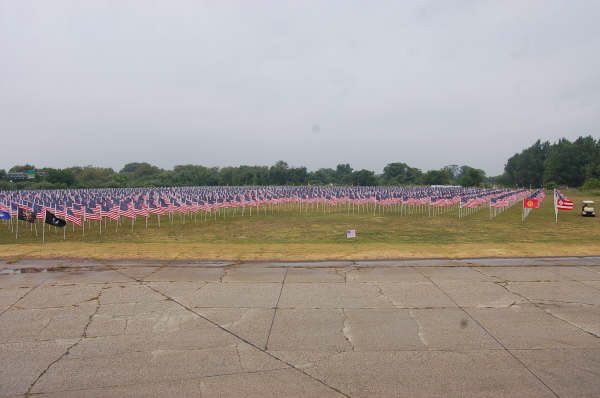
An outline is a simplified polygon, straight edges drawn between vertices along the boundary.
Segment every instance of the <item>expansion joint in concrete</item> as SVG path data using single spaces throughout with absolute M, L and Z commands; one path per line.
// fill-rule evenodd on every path
M 560 398 L 560 396 L 532 370 L 510 350 L 479 321 L 468 312 L 463 306 L 459 305 L 453 297 L 449 294 L 437 283 L 430 277 L 421 271 L 417 267 L 411 268 L 417 271 L 427 279 L 435 286 L 452 302 L 486 333 L 489 336 L 499 345 L 503 348 L 505 352 L 511 356 L 516 361 L 536 379 L 550 392 L 556 397 Z M 498 285 L 502 286 L 500 283 L 496 282 Z

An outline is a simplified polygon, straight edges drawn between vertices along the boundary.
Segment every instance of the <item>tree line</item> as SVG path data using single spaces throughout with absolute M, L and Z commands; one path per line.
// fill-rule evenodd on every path
M 589 189 L 600 188 L 600 141 L 591 136 L 582 136 L 573 141 L 563 138 L 554 143 L 537 141 L 529 147 L 509 158 L 505 166 L 504 173 L 495 179 L 499 183 L 509 186 L 516 186 L 551 187 L 564 185 Z
M 285 161 L 279 161 L 271 166 L 207 167 L 199 165 L 177 165 L 171 170 L 166 170 L 145 162 L 128 163 L 119 171 L 107 168 L 89 166 L 60 169 L 48 168 L 37 168 L 30 164 L 15 166 L 7 172 L 0 170 L 0 189 L 53 189 L 76 188 L 129 187 L 177 186 L 203 186 L 226 185 L 232 186 L 285 185 L 352 185 L 358 186 L 393 185 L 450 185 L 479 186 L 490 182 L 483 170 L 475 169 L 469 166 L 447 166 L 439 170 L 432 170 L 425 172 L 401 162 L 391 163 L 385 166 L 382 175 L 366 169 L 354 170 L 350 164 L 339 164 L 334 168 L 323 168 L 309 172 L 306 167 L 290 167 Z M 39 173 L 33 180 L 19 181 L 9 181 L 8 173 L 29 171 L 34 169 Z
M 33 165 L 16 165 L 7 172 L 0 169 L 0 189 L 45 189 L 123 187 L 245 185 L 359 185 L 363 186 L 386 185 L 424 185 L 501 186 L 550 187 L 561 185 L 589 188 L 600 188 L 600 141 L 591 136 L 577 138 L 573 143 L 567 139 L 562 139 L 554 143 L 537 141 L 531 146 L 509 158 L 502 176 L 488 177 L 483 170 L 466 165 L 450 165 L 437 170 L 424 171 L 402 162 L 387 163 L 380 175 L 365 169 L 355 170 L 348 164 L 339 164 L 334 168 L 326 168 L 310 171 L 305 167 L 292 167 L 284 161 L 279 161 L 271 166 L 206 167 L 199 165 L 177 165 L 171 170 L 166 170 L 145 162 L 127 163 L 119 172 L 107 167 L 79 166 L 62 169 L 48 168 L 37 168 Z M 20 181 L 10 181 L 8 172 L 26 172 L 30 170 L 43 172 L 32 180 Z

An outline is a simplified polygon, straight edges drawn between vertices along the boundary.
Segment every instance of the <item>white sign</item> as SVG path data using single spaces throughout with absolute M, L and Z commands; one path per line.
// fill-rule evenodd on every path
M 347 239 L 354 238 L 356 238 L 356 230 L 352 229 L 354 230 L 347 230 L 346 233 Z

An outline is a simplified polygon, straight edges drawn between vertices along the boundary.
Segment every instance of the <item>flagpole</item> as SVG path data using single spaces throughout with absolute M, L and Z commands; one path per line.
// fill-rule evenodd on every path
M 42 246 L 45 242 L 45 226 L 46 212 L 46 208 L 44 205 L 44 210 L 43 215 L 44 213 L 43 222 L 43 227 L 42 242 Z
M 556 192 L 556 188 L 554 188 L 553 194 L 555 215 L 555 222 L 558 223 L 558 214 Z

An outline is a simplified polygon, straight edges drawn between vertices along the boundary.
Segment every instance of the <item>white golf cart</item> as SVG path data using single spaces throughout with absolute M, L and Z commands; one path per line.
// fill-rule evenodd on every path
M 582 202 L 583 204 L 581 212 L 582 217 L 595 217 L 595 210 L 593 206 L 595 202 L 590 200 L 586 200 Z

